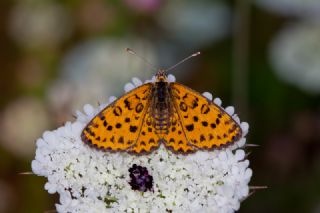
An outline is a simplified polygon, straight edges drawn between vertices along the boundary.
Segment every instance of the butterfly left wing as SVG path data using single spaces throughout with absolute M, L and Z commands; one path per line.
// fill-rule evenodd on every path
M 177 83 L 172 83 L 170 84 L 172 100 L 180 118 L 183 129 L 189 144 L 199 149 L 210 149 L 212 148 L 230 144 L 236 141 L 241 137 L 242 133 L 241 127 L 239 125 L 234 119 L 221 108 L 200 94 L 181 84 Z
M 123 151 L 130 151 L 134 148 L 134 152 L 138 153 L 143 150 L 148 151 L 147 147 L 137 149 L 136 146 L 141 146 L 139 139 L 141 132 L 142 126 L 150 104 L 152 83 L 147 83 L 131 91 L 110 104 L 93 118 L 84 129 L 81 135 L 82 140 L 90 145 L 94 146 L 101 149 L 116 151 L 118 150 Z M 155 141 L 154 146 L 158 145 L 157 141 Z
M 156 133 L 156 129 L 153 125 L 153 117 L 151 113 L 150 114 L 151 107 L 152 106 L 150 106 L 144 117 L 141 128 L 140 133 L 135 145 L 129 150 L 129 152 L 138 154 L 147 153 L 148 153 L 157 148 L 158 148 L 159 144 L 161 140 L 161 136 Z

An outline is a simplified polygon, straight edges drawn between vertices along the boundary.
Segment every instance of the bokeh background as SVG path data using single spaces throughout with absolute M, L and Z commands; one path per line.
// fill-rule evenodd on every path
M 0 212 L 54 212 L 54 203 L 58 202 L 58 197 L 47 193 L 44 189 L 45 178 L 19 174 L 31 171 L 30 162 L 34 157 L 35 141 L 46 130 L 52 130 L 73 119 L 72 115 L 86 103 L 96 105 L 107 101 L 110 95 L 120 96 L 123 92 L 123 85 L 133 77 L 148 79 L 156 72 L 145 63 L 123 50 L 129 46 L 157 67 L 167 67 L 196 51 L 202 51 L 201 55 L 176 68 L 173 72 L 179 81 L 201 92 L 209 91 L 223 100 L 223 106 L 234 105 L 241 119 L 249 122 L 250 128 L 248 143 L 259 144 L 259 148 L 251 148 L 249 157 L 253 171 L 252 186 L 268 186 L 268 189 L 258 190 L 242 203 L 240 212 L 320 212 L 320 0 L 231 0 L 225 1 L 201 0 L 72 0 L 0 0 Z

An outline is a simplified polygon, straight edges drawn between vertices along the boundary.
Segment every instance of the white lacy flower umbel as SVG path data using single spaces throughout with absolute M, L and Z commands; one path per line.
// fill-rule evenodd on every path
M 37 142 L 36 156 L 32 163 L 32 169 L 35 174 L 47 177 L 48 181 L 45 185 L 45 189 L 52 194 L 57 192 L 60 196 L 60 203 L 56 204 L 57 212 L 166 212 L 233 212 L 239 209 L 241 201 L 248 196 L 249 189 L 248 184 L 252 175 L 252 171 L 249 167 L 249 162 L 245 157 L 245 153 L 242 148 L 245 144 L 246 139 L 244 137 L 248 131 L 248 124 L 244 122 L 240 124 L 243 131 L 243 137 L 233 145 L 221 150 L 209 151 L 198 151 L 190 155 L 175 154 L 168 150 L 162 145 L 150 154 L 138 156 L 121 152 L 104 152 L 91 148 L 82 142 L 80 136 L 82 130 L 85 126 L 105 105 L 97 109 L 87 104 L 84 108 L 85 115 L 77 111 L 77 119 L 74 123 L 69 122 L 56 130 L 45 132 Z M 153 188 L 144 192 L 132 190 L 129 169 L 135 164 L 146 168 L 153 181 Z M 127 91 L 143 83 L 134 77 L 133 83 L 125 85 Z M 226 107 L 226 112 L 232 115 L 234 111 L 234 107 Z M 221 105 L 221 99 L 215 98 L 214 103 Z M 207 98 L 212 99 L 212 94 L 204 93 Z M 233 115 L 235 121 L 240 122 L 237 116 Z M 174 82 L 174 77 L 170 75 L 169 79 Z

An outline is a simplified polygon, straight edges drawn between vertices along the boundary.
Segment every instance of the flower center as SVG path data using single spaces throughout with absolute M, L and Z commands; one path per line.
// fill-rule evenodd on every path
M 133 164 L 133 166 L 128 170 L 130 174 L 130 179 L 129 183 L 131 187 L 132 190 L 138 190 L 144 192 L 148 191 L 148 190 L 152 191 L 153 182 L 153 178 L 151 175 L 150 176 L 146 167 L 139 166 L 135 164 Z

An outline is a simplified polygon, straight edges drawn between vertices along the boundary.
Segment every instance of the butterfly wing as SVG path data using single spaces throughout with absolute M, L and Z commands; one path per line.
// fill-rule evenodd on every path
M 242 133 L 241 127 L 239 125 L 234 119 L 221 108 L 200 94 L 185 86 L 178 83 L 172 83 L 170 84 L 172 100 L 177 113 L 181 121 L 182 129 L 189 144 L 200 149 L 209 149 L 233 143 L 241 137 Z
M 158 148 L 159 143 L 162 137 L 158 135 L 152 123 L 153 118 L 150 112 L 152 106 L 149 106 L 149 108 L 145 115 L 144 119 L 143 120 L 140 133 L 135 145 L 128 151 L 139 154 L 144 153 L 148 153 L 152 151 L 153 149 Z
M 148 151 L 154 146 L 158 146 L 157 140 L 149 146 L 142 146 L 143 144 L 139 138 L 142 132 L 141 130 L 150 104 L 152 83 L 147 83 L 131 91 L 115 101 L 100 112 L 92 119 L 84 129 L 81 135 L 83 141 L 97 148 L 115 151 L 117 150 L 122 151 L 133 151 L 137 153 L 141 152 L 143 150 Z
M 171 118 L 171 125 L 168 134 L 164 135 L 164 145 L 175 152 L 190 153 L 196 151 L 196 147 L 192 146 L 188 141 L 187 134 L 184 128 L 183 129 L 183 124 L 181 116 L 176 108 L 176 107 L 173 106 L 173 112 Z

